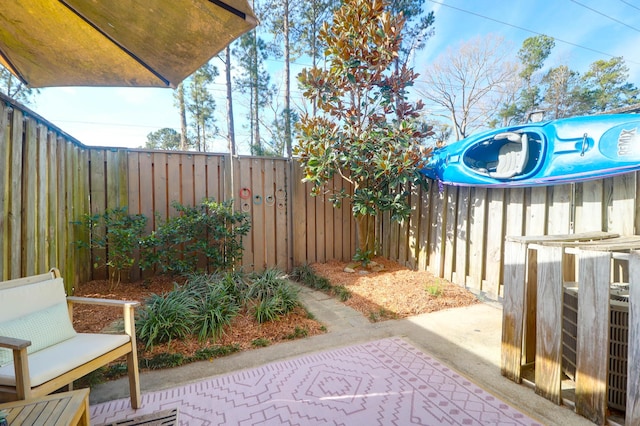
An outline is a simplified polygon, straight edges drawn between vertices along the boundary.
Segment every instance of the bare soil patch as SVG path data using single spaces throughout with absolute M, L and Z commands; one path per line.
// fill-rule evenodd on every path
M 376 257 L 375 262 L 385 267 L 381 272 L 363 272 L 359 267 L 354 274 L 343 272 L 348 263 L 335 261 L 311 265 L 317 274 L 328 278 L 333 286 L 342 285 L 351 292 L 351 298 L 344 303 L 357 310 L 372 321 L 402 318 L 449 308 L 465 306 L 478 302 L 477 298 L 469 292 L 442 279 L 436 278 L 427 272 L 411 270 L 395 262 Z M 186 356 L 192 356 L 198 348 L 214 345 L 238 345 L 241 351 L 256 348 L 253 342 L 259 339 L 266 340 L 271 344 L 291 339 L 321 334 L 326 331 L 322 324 L 311 318 L 301 308 L 277 321 L 263 324 L 257 323 L 248 312 L 241 312 L 217 341 L 200 342 L 195 338 L 158 345 L 148 351 L 138 345 L 142 356 L 149 358 L 161 353 L 180 353 Z M 74 293 L 79 296 L 143 301 L 153 293 L 160 294 L 171 290 L 178 283 L 175 277 L 157 276 L 139 282 L 123 283 L 114 288 L 105 280 L 92 281 L 80 285 Z M 78 332 L 98 332 L 108 327 L 121 316 L 121 309 L 92 305 L 77 305 L 74 310 L 74 326 Z

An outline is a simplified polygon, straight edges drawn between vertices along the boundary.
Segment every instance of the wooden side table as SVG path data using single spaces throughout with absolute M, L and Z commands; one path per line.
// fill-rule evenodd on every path
M 86 426 L 90 425 L 89 412 L 89 389 L 81 389 L 68 392 L 54 394 L 29 400 L 24 400 L 0 404 L 0 409 L 6 413 L 9 426 L 27 425 L 32 426 L 74 426 L 79 425 Z

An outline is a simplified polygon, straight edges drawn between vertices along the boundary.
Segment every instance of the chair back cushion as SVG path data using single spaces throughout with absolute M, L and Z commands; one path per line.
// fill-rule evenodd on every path
M 0 290 L 0 298 L 2 302 L 2 309 L 0 309 L 0 335 L 8 337 L 30 340 L 32 344 L 27 348 L 27 353 L 32 353 L 74 337 L 76 333 L 69 317 L 62 278 L 57 278 L 45 281 L 27 284 Z M 0 353 L 0 366 L 13 362 L 12 350 L 1 348 Z

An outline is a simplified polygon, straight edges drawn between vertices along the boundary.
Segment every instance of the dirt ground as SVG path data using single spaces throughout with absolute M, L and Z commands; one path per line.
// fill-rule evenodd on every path
M 379 258 L 374 261 L 385 268 L 377 273 L 357 268 L 355 273 L 344 272 L 347 263 L 335 261 L 312 265 L 316 273 L 329 279 L 332 285 L 343 285 L 351 292 L 351 298 L 344 303 L 361 312 L 372 322 L 399 318 L 477 303 L 476 297 L 467 291 L 442 279 L 434 278 L 430 273 L 410 270 L 394 262 Z M 271 344 L 289 339 L 293 336 L 302 337 L 325 333 L 325 328 L 318 322 L 309 318 L 304 309 L 300 309 L 276 322 L 259 324 L 246 312 L 242 312 L 225 331 L 224 335 L 215 341 L 202 343 L 195 339 L 180 341 L 155 346 L 152 351 L 145 351 L 142 356 L 149 357 L 162 352 L 178 352 L 189 356 L 204 345 L 239 345 L 242 350 L 253 349 L 255 339 L 267 339 Z M 106 280 L 92 281 L 80 285 L 74 294 L 79 296 L 143 301 L 152 293 L 159 294 L 171 290 L 176 283 L 175 278 L 160 276 L 138 282 L 120 284 L 114 289 Z M 121 317 L 121 310 L 117 308 L 108 308 L 92 305 L 79 305 L 74 308 L 74 326 L 78 332 L 99 332 Z

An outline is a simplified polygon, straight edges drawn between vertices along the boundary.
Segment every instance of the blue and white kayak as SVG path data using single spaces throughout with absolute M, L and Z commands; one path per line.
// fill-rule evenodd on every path
M 640 169 L 640 114 L 614 114 L 606 115 L 575 117 L 508 127 L 484 132 L 434 150 L 425 167 L 420 171 L 428 177 L 450 185 L 467 186 L 511 187 L 541 186 L 583 181 L 608 177 Z

